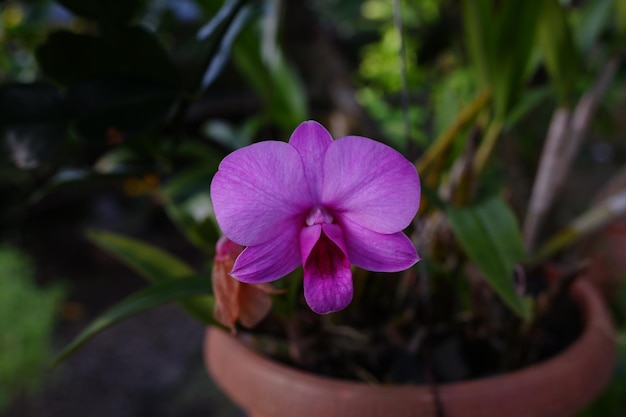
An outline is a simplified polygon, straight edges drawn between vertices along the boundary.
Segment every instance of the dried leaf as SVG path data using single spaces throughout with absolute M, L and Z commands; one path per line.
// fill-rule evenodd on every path
M 212 270 L 212 282 L 215 299 L 214 318 L 235 332 L 235 323 L 239 320 L 244 327 L 251 328 L 258 324 L 270 311 L 272 304 L 270 294 L 279 292 L 268 284 L 249 284 L 243 283 L 230 276 L 235 261 L 244 248 L 223 236 L 218 241 L 216 247 L 216 254 Z

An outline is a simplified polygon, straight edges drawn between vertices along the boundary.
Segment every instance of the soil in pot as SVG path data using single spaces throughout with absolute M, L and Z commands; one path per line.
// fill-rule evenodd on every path
M 444 283 L 430 303 L 419 299 L 406 300 L 403 311 L 400 307 L 390 307 L 382 291 L 379 302 L 370 308 L 365 316 L 357 316 L 352 307 L 344 312 L 329 316 L 315 315 L 303 307 L 292 322 L 269 321 L 252 333 L 241 333 L 245 341 L 279 362 L 304 371 L 334 378 L 372 383 L 416 384 L 453 382 L 481 378 L 515 370 L 551 358 L 559 353 L 579 337 L 582 329 L 582 321 L 576 304 L 564 293 L 552 298 L 549 310 L 535 324 L 525 325 L 488 291 L 473 295 L 473 302 L 484 307 L 475 309 L 472 316 L 462 311 L 450 312 L 451 305 L 458 305 L 458 300 L 445 299 L 456 294 Z M 538 292 L 545 289 L 544 278 L 526 280 L 527 291 Z M 396 318 L 393 322 L 383 321 L 391 310 Z

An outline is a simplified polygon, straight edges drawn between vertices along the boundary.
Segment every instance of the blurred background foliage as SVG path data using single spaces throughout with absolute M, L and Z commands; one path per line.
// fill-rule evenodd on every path
M 208 184 L 224 153 L 261 139 L 286 139 L 295 126 L 309 117 L 322 121 L 335 137 L 357 133 L 386 142 L 416 161 L 426 192 L 422 211 L 438 204 L 470 208 L 505 189 L 517 217 L 523 217 L 543 148 L 555 125 L 564 124 L 554 143 L 591 131 L 600 138 L 588 144 L 582 162 L 615 165 L 626 158 L 626 149 L 613 138 L 625 127 L 618 114 L 624 110 L 626 72 L 621 64 L 626 49 L 626 0 L 530 0 L 526 1 L 464 0 L 367 0 L 291 2 L 276 0 L 22 0 L 3 0 L 0 5 L 0 236 L 5 245 L 21 247 L 37 255 L 89 228 L 104 228 L 144 236 L 157 226 L 176 226 L 204 256 L 211 256 L 218 232 L 212 222 Z M 590 201 L 582 197 L 547 222 L 540 206 L 538 223 L 548 223 L 547 231 L 525 233 L 533 243 L 567 225 Z M 42 310 L 37 337 L 47 338 L 60 293 L 42 292 L 26 286 Z M 616 383 L 606 394 L 618 416 L 624 412 L 616 400 L 624 391 L 623 355 Z M 582 130 L 574 121 L 585 111 L 592 112 Z M 590 185 L 583 176 L 561 174 L 572 182 Z M 7 294 L 12 284 L 0 278 L 0 294 Z M 191 260 L 193 271 L 206 267 L 203 261 Z M 521 306 L 513 290 L 509 304 Z M 70 291 L 80 291 L 81 283 L 71 282 Z M 448 211 L 459 218 L 473 213 Z M 462 240 L 463 224 L 454 231 Z M 52 254 L 61 257 L 62 243 Z M 38 284 L 57 279 L 43 276 Z M 505 207 L 495 213 L 508 217 Z
M 0 410 L 4 412 L 15 397 L 31 395 L 42 388 L 42 375 L 51 358 L 52 349 L 51 342 L 55 319 L 60 309 L 60 304 L 63 297 L 63 290 L 59 285 L 49 288 L 38 288 L 35 283 L 35 265 L 24 253 L 9 247 L 0 247 L 0 329 L 0 346 L 2 350 L 0 357 Z

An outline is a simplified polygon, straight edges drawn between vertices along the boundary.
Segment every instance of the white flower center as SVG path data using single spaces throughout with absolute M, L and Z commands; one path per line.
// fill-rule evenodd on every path
M 311 226 L 317 224 L 329 224 L 333 223 L 333 218 L 324 207 L 313 207 L 309 212 L 306 219 L 306 225 Z

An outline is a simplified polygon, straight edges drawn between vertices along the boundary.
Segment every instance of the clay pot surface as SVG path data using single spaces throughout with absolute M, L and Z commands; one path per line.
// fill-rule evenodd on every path
M 207 368 L 217 384 L 236 403 L 255 417 L 409 417 L 438 416 L 435 397 L 429 387 L 409 385 L 369 385 L 364 383 L 336 380 L 303 372 L 278 363 L 257 353 L 226 332 L 210 327 L 205 334 L 204 355 Z M 611 319 L 597 291 L 586 280 L 580 279 L 573 285 L 571 294 L 581 310 L 584 321 L 584 329 L 579 339 L 558 355 L 548 360 L 515 372 L 487 378 L 437 386 L 444 417 L 572 417 L 598 395 L 611 376 L 616 355 L 615 335 Z
M 592 241 L 590 247 L 585 250 L 590 264 L 589 269 L 594 272 L 589 277 L 591 281 L 600 291 L 607 300 L 615 301 L 620 286 L 626 278 L 626 221 L 619 219 L 605 226 Z

